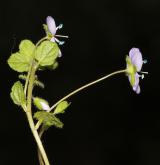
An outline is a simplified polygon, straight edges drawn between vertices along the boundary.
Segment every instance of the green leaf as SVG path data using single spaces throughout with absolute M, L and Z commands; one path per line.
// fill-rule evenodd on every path
M 59 65 L 57 61 L 55 61 L 54 64 L 53 64 L 49 66 L 48 65 L 48 69 L 53 70 L 55 70 L 58 66 Z
M 18 72 L 27 72 L 29 69 L 29 64 L 27 60 L 24 56 L 19 53 L 15 53 L 13 54 L 12 54 L 8 60 L 8 63 L 10 67 L 14 70 Z
M 44 89 L 45 86 L 44 83 L 38 80 L 36 80 L 34 81 L 34 85 L 35 85 L 43 89 Z
M 38 70 L 42 70 L 41 71 L 46 69 L 53 70 L 57 69 L 58 65 L 59 65 L 57 61 L 55 60 L 54 64 L 50 65 L 46 66 L 48 65 L 44 66 L 40 66 L 38 69 Z
M 38 62 L 40 66 L 48 66 L 54 64 L 55 61 L 58 56 L 59 50 L 59 49 L 56 43 L 54 42 L 49 41 L 45 41 L 41 43 L 40 46 L 39 45 L 35 53 L 35 58 Z
M 66 101 L 63 101 L 59 103 L 54 111 L 54 114 L 57 114 L 64 113 L 66 109 L 70 104 Z
M 50 109 L 49 105 L 47 101 L 43 99 L 38 97 L 34 97 L 33 100 L 34 105 L 40 110 L 46 110 L 46 111 L 50 110 Z
M 12 86 L 10 95 L 14 103 L 18 105 L 24 106 L 26 103 L 26 101 L 24 93 L 23 86 L 20 81 L 16 81 L 18 82 L 14 83 L 14 85 Z
M 57 68 L 59 65 L 57 61 L 52 65 L 52 70 L 58 69 Z
M 43 28 L 46 34 L 46 36 L 50 37 L 51 39 L 52 35 L 51 32 L 48 30 L 48 26 L 45 24 L 43 24 Z
M 19 52 L 13 53 L 8 60 L 8 63 L 10 67 L 14 70 L 18 72 L 27 72 L 29 69 L 31 62 L 32 58 L 33 59 L 35 46 L 31 41 L 27 40 L 23 40 L 23 42 L 22 40 L 19 46 Z
M 57 127 L 58 128 L 63 128 L 63 123 L 59 120 L 61 119 L 59 119 L 52 114 L 54 113 L 50 113 L 45 111 L 38 111 L 40 112 L 36 112 L 34 115 L 34 119 L 35 118 L 39 121 L 43 123 L 44 125 L 48 127 L 53 126 Z
M 17 77 L 22 80 L 26 80 L 27 76 L 28 75 L 22 74 L 21 74 Z
M 21 54 L 27 58 L 28 58 L 28 61 L 32 60 L 34 55 L 35 45 L 29 40 L 22 40 L 19 46 L 19 50 L 20 54 Z

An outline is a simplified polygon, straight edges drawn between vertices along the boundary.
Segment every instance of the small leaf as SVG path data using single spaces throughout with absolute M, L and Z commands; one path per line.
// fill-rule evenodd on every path
M 8 63 L 10 67 L 14 70 L 18 72 L 27 72 L 29 69 L 31 62 L 32 58 L 33 60 L 34 52 L 33 54 L 35 47 L 34 45 L 31 41 L 27 40 L 22 40 L 24 41 L 21 41 L 19 48 L 20 49 L 19 52 L 13 53 L 8 60 Z
M 50 65 L 46 66 L 48 65 L 44 66 L 40 66 L 38 69 L 42 71 L 43 70 L 47 69 L 51 70 L 55 70 L 58 66 L 59 65 L 57 61 L 55 60 L 54 64 Z
M 33 100 L 34 105 L 40 110 L 46 110 L 46 111 L 50 110 L 50 109 L 49 105 L 47 101 L 43 99 L 38 97 L 34 97 Z
M 66 101 L 63 101 L 59 103 L 54 111 L 54 114 L 57 114 L 64 113 L 66 109 L 70 104 Z
M 44 89 L 45 86 L 44 83 L 40 82 L 42 81 L 36 80 L 34 81 L 34 85 L 35 85 L 43 89 Z
M 39 47 L 38 45 L 38 47 L 35 54 L 35 58 L 38 62 L 40 66 L 48 66 L 54 64 L 55 61 L 58 56 L 59 50 L 59 49 L 56 43 L 54 42 L 49 41 L 45 41 L 41 43 Z
M 20 105 L 22 106 L 26 104 L 26 101 L 24 93 L 23 86 L 20 81 L 17 81 L 12 87 L 10 95 L 12 99 L 15 104 Z
M 43 28 L 46 34 L 46 36 L 52 37 L 52 34 L 49 32 L 48 27 L 46 24 L 43 24 Z
M 45 86 L 44 83 L 38 80 L 37 76 L 36 76 L 34 81 L 34 85 L 39 87 L 43 89 L 44 89 Z M 27 81 L 26 80 L 27 76 L 24 74 L 20 74 L 18 77 L 19 79 Z
M 43 111 L 38 111 L 40 112 L 36 112 L 34 115 L 34 119 L 35 118 L 39 121 L 43 123 L 44 125 L 48 127 L 53 126 L 57 127 L 58 128 L 62 128 L 63 127 L 63 123 L 56 117 L 51 113 Z
M 56 60 L 53 65 L 48 66 L 48 69 L 53 70 L 57 69 L 58 65 L 58 62 Z
M 25 74 L 21 74 L 17 77 L 22 80 L 26 80 L 27 76 Z
M 57 68 L 59 65 L 57 61 L 52 65 L 52 70 L 58 69 Z

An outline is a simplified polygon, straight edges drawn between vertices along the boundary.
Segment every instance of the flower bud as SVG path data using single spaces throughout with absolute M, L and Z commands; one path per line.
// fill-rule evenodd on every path
M 40 110 L 46 110 L 46 111 L 50 110 L 50 109 L 49 105 L 47 101 L 43 99 L 38 97 L 34 97 L 33 100 L 34 105 Z

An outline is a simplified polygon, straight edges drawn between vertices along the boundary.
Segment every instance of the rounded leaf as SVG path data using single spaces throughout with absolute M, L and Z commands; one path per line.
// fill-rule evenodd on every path
M 50 110 L 50 109 L 49 105 L 47 101 L 43 99 L 38 97 L 34 97 L 33 100 L 34 105 L 40 110 L 46 110 L 46 111 Z
M 12 99 L 15 104 L 23 106 L 26 102 L 26 98 L 25 98 L 23 86 L 20 81 L 17 81 L 12 87 L 10 95 Z
M 21 55 L 26 56 L 27 59 L 28 57 L 28 61 L 29 60 L 33 59 L 34 54 L 35 46 L 31 41 L 26 39 L 27 40 L 22 40 L 19 46 L 19 50 L 20 54 L 23 54 Z
M 29 70 L 30 62 L 29 60 L 28 62 L 28 58 L 27 58 L 21 54 L 17 52 L 17 53 L 12 54 L 8 60 L 8 63 L 10 67 L 14 70 L 18 72 L 27 72 Z
M 54 114 L 57 114 L 64 113 L 66 109 L 70 104 L 66 101 L 63 101 L 59 103 L 54 111 Z
M 25 40 L 21 41 L 21 42 L 19 46 L 19 52 L 14 53 L 9 57 L 8 62 L 9 66 L 14 70 L 18 72 L 27 72 L 29 69 L 29 67 L 34 56 L 35 45 L 29 40 Z
M 45 41 L 41 43 L 40 46 L 39 45 L 35 53 L 35 58 L 38 62 L 40 66 L 48 66 L 54 64 L 55 61 L 58 56 L 59 50 L 59 49 L 58 45 L 54 42 L 49 41 Z

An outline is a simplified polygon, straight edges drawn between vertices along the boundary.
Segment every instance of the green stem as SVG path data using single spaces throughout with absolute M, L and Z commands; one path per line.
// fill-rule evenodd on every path
M 75 90 L 64 97 L 57 102 L 51 107 L 49 111 L 50 111 L 56 107 L 59 103 L 63 101 L 77 93 L 89 87 L 90 86 L 91 86 L 108 78 L 112 76 L 117 74 L 126 72 L 126 70 L 119 70 L 121 71 L 116 71 L 110 74 L 98 79 L 87 84 Z
M 77 93 L 89 87 L 90 86 L 91 86 L 108 78 L 117 74 L 121 73 L 125 73 L 126 72 L 126 68 L 125 70 L 122 70 L 116 71 L 112 73 L 100 78 L 85 85 L 77 89 L 65 96 L 57 102 L 50 108 L 49 112 L 53 109 L 61 102 L 72 96 Z M 40 126 L 41 124 L 42 123 L 38 121 L 35 127 L 37 130 Z
M 38 147 L 37 154 L 38 152 L 38 157 L 40 165 L 44 165 L 44 162 L 40 151 Z M 44 129 L 41 129 L 40 133 L 39 131 L 39 137 L 41 138 L 45 130 Z
M 31 107 L 32 105 L 32 94 L 34 83 L 35 77 L 35 73 L 37 68 L 35 67 L 34 60 L 32 66 L 32 67 L 29 78 L 29 82 L 27 96 L 27 109 L 26 113 L 29 124 L 30 127 L 33 135 L 36 141 L 38 147 L 40 151 L 42 156 L 45 163 L 45 165 L 50 165 L 49 161 L 45 152 L 43 145 L 41 141 L 38 133 L 36 129 L 35 128 L 34 122 L 33 120 Z
M 29 83 L 29 79 L 32 66 L 32 63 L 31 65 L 28 72 L 25 84 L 24 88 L 24 92 L 25 96 L 26 96 L 28 84 Z
M 45 165 L 42 157 L 40 152 L 39 148 L 37 148 L 38 158 L 40 165 Z
M 27 76 L 24 88 L 24 92 L 26 96 L 29 80 L 29 76 L 30 77 L 32 66 L 32 61 L 27 75 Z M 38 41 L 34 49 L 33 54 L 34 54 L 36 49 L 39 45 L 40 43 L 47 39 L 47 37 L 44 37 Z M 34 57 L 33 58 L 34 60 Z

